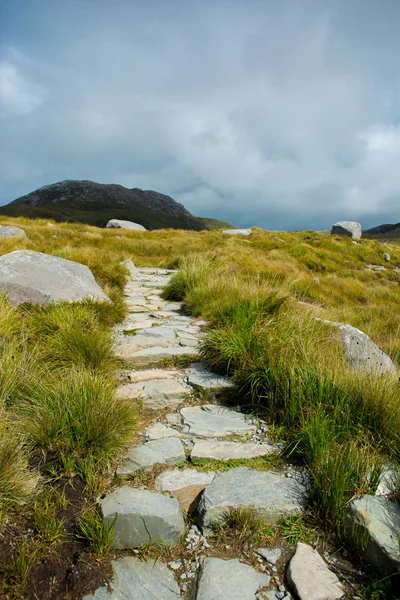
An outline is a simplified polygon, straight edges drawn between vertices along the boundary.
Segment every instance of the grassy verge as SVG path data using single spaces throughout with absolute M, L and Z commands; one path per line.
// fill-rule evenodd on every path
M 316 513 L 327 529 L 344 539 L 344 511 L 351 499 L 361 494 L 374 492 L 383 462 L 400 463 L 400 416 L 399 383 L 395 378 L 378 378 L 353 371 L 345 364 L 339 341 L 325 325 L 315 320 L 310 314 L 299 311 L 293 297 L 293 287 L 299 283 L 274 273 L 244 269 L 241 254 L 228 262 L 211 253 L 206 256 L 196 256 L 184 260 L 181 270 L 171 281 L 165 292 L 167 298 L 182 300 L 188 310 L 209 320 L 210 325 L 201 347 L 201 356 L 217 372 L 230 374 L 238 384 L 241 397 L 250 406 L 256 407 L 267 421 L 285 430 L 289 439 L 287 452 L 308 467 L 314 481 L 312 502 Z M 348 320 L 353 324 L 358 307 L 354 302 L 348 305 Z M 325 300 L 325 318 L 335 319 L 337 307 L 329 307 Z M 370 297 L 375 292 L 366 285 L 359 290 Z M 387 333 L 386 323 L 382 322 L 383 334 Z M 396 360 L 396 350 L 392 356 Z

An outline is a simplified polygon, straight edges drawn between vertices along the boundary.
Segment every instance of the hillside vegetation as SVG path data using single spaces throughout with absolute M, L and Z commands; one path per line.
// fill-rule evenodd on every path
M 2 219 L 0 224 L 21 227 L 29 237 L 1 239 L 0 255 L 23 248 L 53 254 L 88 265 L 99 283 L 114 302 L 113 307 L 92 303 L 40 307 L 12 307 L 3 299 L 0 304 L 0 430 L 0 515 L 9 535 L 14 531 L 15 515 L 31 524 L 32 537 L 5 551 L 0 589 L 11 597 L 24 597 L 27 575 L 40 578 L 40 570 L 34 573 L 31 560 L 56 560 L 60 543 L 88 546 L 86 561 L 91 564 L 108 549 L 107 532 L 101 526 L 92 502 L 110 483 L 113 463 L 135 434 L 137 413 L 128 402 L 114 398 L 116 360 L 113 354 L 110 326 L 124 318 L 123 289 L 127 275 L 120 262 L 130 257 L 136 265 L 180 268 L 165 291 L 167 299 L 183 301 L 186 311 L 210 321 L 201 351 L 204 360 L 218 372 L 230 374 L 239 385 L 241 401 L 273 425 L 277 436 L 288 439 L 286 453 L 309 469 L 313 480 L 313 512 L 324 528 L 345 541 L 344 512 L 351 498 L 374 489 L 383 463 L 400 464 L 400 407 L 398 379 L 378 378 L 355 372 L 345 364 L 336 333 L 323 320 L 346 322 L 364 331 L 400 368 L 400 242 L 391 239 L 389 248 L 374 240 L 362 240 L 355 244 L 349 239 L 311 231 L 277 234 L 254 229 L 250 237 L 226 236 L 219 231 L 160 230 L 149 232 L 98 229 L 84 224 L 47 224 L 45 220 Z M 56 526 L 60 518 L 68 522 L 65 501 L 75 497 L 75 509 L 81 516 L 81 530 L 64 531 Z M 385 262 L 383 252 L 390 252 L 391 262 Z M 33 485 L 39 489 L 32 502 Z M 371 266 L 386 267 L 376 272 Z

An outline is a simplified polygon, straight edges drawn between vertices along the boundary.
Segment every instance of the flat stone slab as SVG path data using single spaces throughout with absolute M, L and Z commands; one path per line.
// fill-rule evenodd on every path
M 121 344 L 120 348 L 127 347 L 126 350 L 130 352 L 135 352 L 138 350 L 156 347 L 166 347 L 177 346 L 179 342 L 176 338 L 158 338 L 136 334 L 129 338 L 129 342 Z
M 114 522 L 114 536 L 112 545 L 113 549 L 127 549 L 137 547 L 147 543 L 173 544 L 185 531 L 185 526 L 181 508 L 177 499 L 143 489 L 126 486 L 121 486 L 100 501 L 104 523 L 109 526 Z
M 89 268 L 82 264 L 55 256 L 29 250 L 19 250 L 0 256 L 0 292 L 5 292 L 11 304 L 18 304 L 28 302 L 34 304 L 55 303 L 64 301 L 73 302 L 88 299 L 111 302 L 108 297 L 97 284 L 93 275 Z
M 98 588 L 94 594 L 86 595 L 82 600 L 153 600 L 157 599 L 168 600 L 177 600 L 181 598 L 178 584 L 176 582 L 172 573 L 165 564 L 158 560 L 150 559 L 146 561 L 131 557 L 122 557 L 112 562 L 113 574 L 112 580 L 109 586 L 105 586 Z
M 199 362 L 200 363 L 193 363 L 189 368 L 185 370 L 185 375 L 189 384 L 193 386 L 201 387 L 201 388 L 209 390 L 217 390 L 234 387 L 234 384 L 230 381 L 228 377 L 222 376 L 211 372 L 204 364 Z
M 224 230 L 222 233 L 226 235 L 243 235 L 247 236 L 251 234 L 251 229 L 232 229 L 228 230 Z
M 148 381 L 153 380 L 172 379 L 176 379 L 178 375 L 178 371 L 175 369 L 146 369 L 148 370 L 136 371 L 129 371 L 128 376 L 129 380 L 133 383 Z
M 155 423 L 155 424 L 145 429 L 145 437 L 150 440 L 154 440 L 163 438 L 168 437 L 173 437 L 178 435 L 178 432 L 174 429 L 162 423 Z
M 146 365 L 156 363 L 168 358 L 171 358 L 179 356 L 193 356 L 194 352 L 193 348 L 180 346 L 167 347 L 163 347 L 159 344 L 155 347 L 133 351 L 129 351 L 128 349 L 122 350 L 124 345 L 117 347 L 116 354 L 133 364 L 140 365 Z
M 160 338 L 176 338 L 175 330 L 173 328 L 162 325 L 159 325 L 147 328 L 143 328 L 143 329 L 138 331 L 139 335 L 155 337 Z
M 259 590 L 269 585 L 270 579 L 268 575 L 258 572 L 250 566 L 241 562 L 237 559 L 226 560 L 208 557 L 204 561 L 199 580 L 196 600 L 256 600 L 256 595 Z
M 337 577 L 329 568 L 317 551 L 307 544 L 302 543 L 298 543 L 295 554 L 289 564 L 287 575 L 288 581 L 292 590 L 300 600 L 340 600 L 344 593 L 344 589 Z
M 256 430 L 255 426 L 247 422 L 243 414 L 230 408 L 226 408 L 219 405 L 207 404 L 206 405 L 186 408 L 180 410 L 184 423 L 184 430 L 192 434 L 207 437 L 225 437 L 229 435 L 252 433 Z
M 176 380 L 177 379 L 156 379 L 127 384 L 119 387 L 116 392 L 118 397 L 127 398 L 140 399 L 146 408 L 157 409 L 165 407 L 173 407 L 177 406 L 184 400 L 188 393 L 188 389 Z
M 352 502 L 347 511 L 346 521 L 349 533 L 354 536 L 367 560 L 376 566 L 383 575 L 388 575 L 400 568 L 400 505 L 396 502 L 392 502 L 382 497 L 365 495 L 359 499 Z
M 305 506 L 307 497 L 306 487 L 295 480 L 274 473 L 249 469 L 245 466 L 218 473 L 212 483 L 206 488 L 201 497 L 198 505 L 199 525 L 206 533 L 210 528 L 212 522 L 220 520 L 229 508 L 247 507 L 253 507 L 267 523 L 276 523 L 283 517 L 300 514 Z
M 274 446 L 267 444 L 259 444 L 247 442 L 246 443 L 222 441 L 196 440 L 193 448 L 191 452 L 191 459 L 227 460 L 238 459 L 247 459 L 264 456 L 278 451 Z
M 214 479 L 216 473 L 210 472 L 199 472 L 195 469 L 185 469 L 179 470 L 165 471 L 156 478 L 155 483 L 155 489 L 159 491 L 168 491 L 172 495 L 177 497 L 185 511 L 191 514 L 197 506 L 200 494 Z
M 146 471 L 150 471 L 154 465 L 159 464 L 173 465 L 186 460 L 183 444 L 177 437 L 165 437 L 159 439 L 153 440 L 131 448 L 128 452 L 128 457 L 124 464 L 120 466 L 117 471 L 117 475 L 131 475 L 141 469 Z

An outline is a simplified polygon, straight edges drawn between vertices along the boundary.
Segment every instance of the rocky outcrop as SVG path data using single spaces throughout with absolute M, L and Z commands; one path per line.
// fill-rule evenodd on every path
M 374 235 L 380 235 L 391 234 L 395 233 L 400 232 L 400 223 L 396 223 L 398 224 L 383 224 L 367 230 L 364 233 L 371 236 Z
M 11 226 L 0 226 L 0 237 L 27 237 L 25 231 L 19 228 Z
M 146 228 L 141 225 L 140 224 L 129 221 L 117 219 L 110 219 L 106 225 L 106 229 L 107 228 L 126 229 L 140 231 L 146 231 Z
M 242 235 L 247 236 L 251 234 L 251 229 L 231 229 L 227 230 L 224 230 L 222 233 L 226 235 Z
M 21 250 L 9 253 L 0 257 L 0 290 L 6 294 L 10 303 L 18 305 L 24 303 L 40 304 L 65 301 L 74 302 L 89 299 L 100 301 L 110 301 L 108 297 L 97 284 L 91 271 L 87 266 L 58 257 L 28 250 Z
M 350 237 L 353 239 L 360 239 L 362 235 L 362 228 L 361 224 L 357 222 L 347 221 L 341 221 L 334 224 L 331 229 L 331 235 L 340 235 Z
M 318 552 L 306 544 L 298 542 L 295 555 L 290 562 L 287 573 L 288 581 L 292 590 L 300 600 L 340 600 L 344 593 L 344 589 L 336 576 L 328 567 Z

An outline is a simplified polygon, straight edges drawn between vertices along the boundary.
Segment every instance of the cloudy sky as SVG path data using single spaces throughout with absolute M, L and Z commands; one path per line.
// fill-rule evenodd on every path
M 64 179 L 86 179 L 160 191 L 185 204 L 196 215 L 221 218 L 241 227 L 256 225 L 269 229 L 328 228 L 334 220 L 359 220 L 366 227 L 400 220 L 400 0 L 0 0 L 0 205 L 41 186 Z

